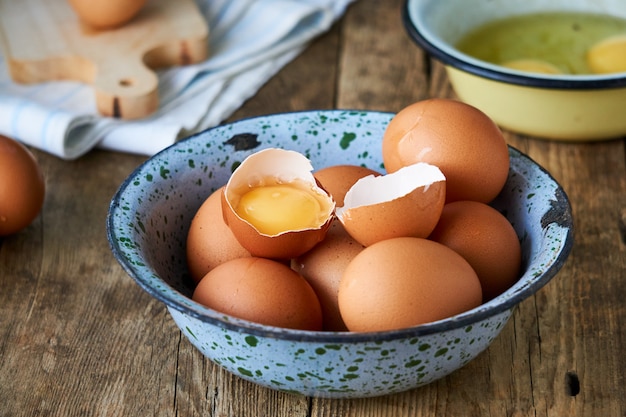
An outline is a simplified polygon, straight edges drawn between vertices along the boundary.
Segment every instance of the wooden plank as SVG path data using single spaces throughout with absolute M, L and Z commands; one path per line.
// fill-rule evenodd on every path
M 612 141 L 593 144 L 558 144 L 551 141 L 528 141 L 528 153 L 551 172 L 563 186 L 571 199 L 575 224 L 575 245 L 568 263 L 562 272 L 545 290 L 537 295 L 539 320 L 537 332 L 541 337 L 540 351 L 533 358 L 534 380 L 548 384 L 551 379 L 557 388 L 545 401 L 546 415 L 601 415 L 624 416 L 623 400 L 626 390 L 623 383 L 624 355 L 618 353 L 626 341 L 626 334 L 618 324 L 626 317 L 623 295 L 626 291 L 626 284 L 623 279 L 626 271 L 626 253 L 623 238 L 620 232 L 620 208 L 626 207 L 626 172 L 623 141 Z M 537 386 L 537 393 L 545 392 L 545 387 Z M 574 396 L 577 384 L 580 391 Z
M 341 55 L 339 59 L 339 87 L 336 106 L 340 108 L 351 108 L 397 112 L 404 107 L 429 95 L 428 86 L 429 81 L 426 67 L 429 63 L 422 51 L 414 45 L 405 32 L 400 19 L 402 1 L 395 0 L 382 2 L 365 0 L 356 2 L 345 17 L 342 23 Z
M 145 157 L 96 150 L 76 161 L 65 161 L 36 151 L 47 179 L 48 191 L 42 215 L 22 233 L 0 241 L 0 416 L 125 416 L 129 415 L 188 416 L 309 416 L 313 417 L 497 416 L 579 417 L 596 416 L 620 417 L 626 414 L 622 399 L 626 397 L 625 329 L 626 259 L 626 153 L 624 140 L 587 144 L 569 144 L 545 141 L 505 132 L 507 141 L 536 160 L 563 185 L 571 200 L 576 228 L 575 245 L 567 264 L 551 283 L 520 305 L 501 334 L 483 354 L 459 371 L 435 383 L 405 393 L 377 398 L 350 400 L 312 399 L 262 388 L 226 372 L 202 356 L 179 332 L 163 305 L 142 291 L 114 260 L 106 242 L 104 222 L 109 201 L 117 187 Z M 396 111 L 414 100 L 431 96 L 454 97 L 442 67 L 409 44 L 398 21 L 401 1 L 358 0 L 349 10 L 345 18 L 266 84 L 259 93 L 234 114 L 230 120 L 270 113 L 317 108 L 346 107 Z
M 104 231 L 104 222 L 109 200 L 120 182 L 142 158 L 138 157 L 123 157 L 112 159 L 105 153 L 95 152 L 78 161 L 62 163 L 54 157 L 38 153 L 46 178 L 48 189 L 43 213 L 37 221 L 21 234 L 5 239 L 2 244 L 3 279 L 0 307 L 3 319 L 0 325 L 2 341 L 2 359 L 0 367 L 0 383 L 1 415 L 11 416 L 44 415 L 121 415 L 118 411 L 124 408 L 143 416 L 142 409 L 164 409 L 171 406 L 166 394 L 175 388 L 156 378 L 146 385 L 145 369 L 157 369 L 174 374 L 175 365 L 170 356 L 175 349 L 179 333 L 160 304 L 146 294 L 124 273 L 111 256 Z M 149 322 L 159 330 L 160 337 L 154 340 L 154 332 L 145 332 L 142 322 Z M 38 244 L 41 258 L 31 256 L 35 251 L 24 250 L 24 244 Z M 153 398 L 150 403 L 135 401 L 140 397 Z M 130 386 L 135 397 L 127 395 Z

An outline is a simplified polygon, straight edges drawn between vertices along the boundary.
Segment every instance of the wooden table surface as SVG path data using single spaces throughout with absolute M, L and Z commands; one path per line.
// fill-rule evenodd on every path
M 548 285 L 521 304 L 495 343 L 466 367 L 435 383 L 401 394 L 362 400 L 337 400 L 309 398 L 262 388 L 233 376 L 204 358 L 179 332 L 164 306 L 139 288 L 114 260 L 105 237 L 105 218 L 110 200 L 120 183 L 147 157 L 96 150 L 73 162 L 35 151 L 46 176 L 47 194 L 43 211 L 33 224 L 16 235 L 0 239 L 0 416 L 271 416 L 275 417 L 386 416 L 556 416 L 623 417 L 626 412 L 626 169 L 624 140 L 584 143 L 552 142 L 504 131 L 507 141 L 542 164 L 563 186 L 572 203 L 576 230 L 574 247 L 566 265 Z M 415 101 L 429 97 L 455 97 L 441 65 L 429 59 L 407 37 L 400 20 L 401 0 L 360 0 L 351 6 L 343 19 L 265 85 L 260 92 L 233 115 L 230 120 L 269 113 L 309 109 L 349 108 L 396 111 Z

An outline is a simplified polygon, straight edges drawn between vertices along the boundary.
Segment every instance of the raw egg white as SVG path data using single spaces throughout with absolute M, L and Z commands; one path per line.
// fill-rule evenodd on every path
M 40 166 L 32 153 L 22 144 L 5 136 L 0 135 L 0 236 L 12 235 L 30 225 L 40 212 L 44 202 L 45 192 L 45 182 Z

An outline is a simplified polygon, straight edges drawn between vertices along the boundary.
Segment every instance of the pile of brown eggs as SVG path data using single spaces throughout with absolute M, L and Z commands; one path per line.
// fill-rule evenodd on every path
M 307 158 L 297 152 L 273 148 L 252 154 L 234 171 L 226 185 L 213 193 L 201 206 L 191 224 L 187 241 L 187 260 L 191 276 L 197 284 L 192 299 L 215 310 L 250 321 L 280 327 L 320 331 L 378 331 L 405 328 L 450 317 L 473 308 L 505 291 L 518 279 L 522 252 L 516 233 L 506 218 L 488 204 L 499 194 L 507 179 L 509 168 L 508 148 L 501 132 L 491 119 L 479 110 L 456 100 L 430 99 L 411 104 L 393 117 L 382 138 L 382 155 L 386 174 L 360 166 L 342 165 L 315 169 Z

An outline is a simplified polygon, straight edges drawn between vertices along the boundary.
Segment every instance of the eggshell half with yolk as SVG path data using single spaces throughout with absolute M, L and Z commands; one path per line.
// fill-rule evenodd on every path
M 275 148 L 268 148 L 248 156 L 232 174 L 222 193 L 222 204 L 224 220 L 240 244 L 254 256 L 276 259 L 289 259 L 301 255 L 323 239 L 332 221 L 335 204 L 331 196 L 318 185 L 312 173 L 313 169 L 310 161 L 303 155 L 294 151 Z M 289 197 L 297 194 L 300 202 L 306 202 L 306 210 L 296 207 L 290 207 L 291 201 Z M 257 198 L 246 198 L 253 189 Z M 266 193 L 262 188 L 277 190 Z

